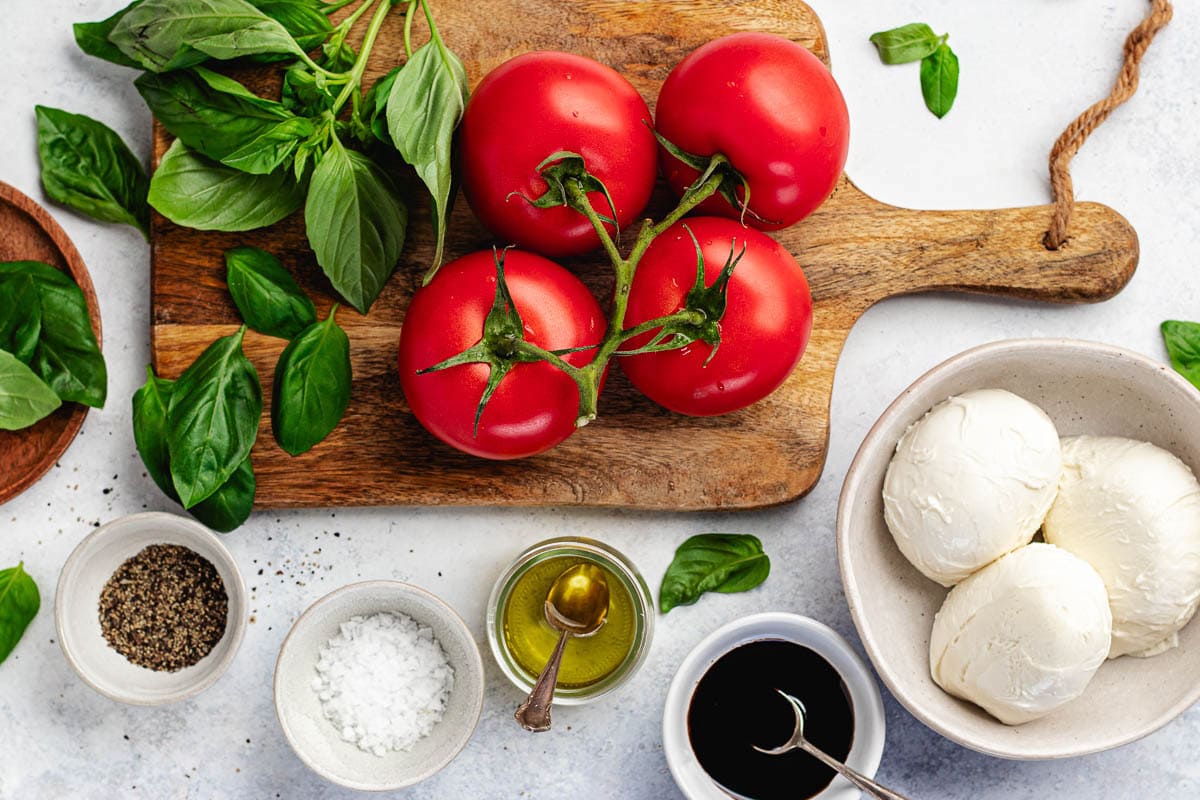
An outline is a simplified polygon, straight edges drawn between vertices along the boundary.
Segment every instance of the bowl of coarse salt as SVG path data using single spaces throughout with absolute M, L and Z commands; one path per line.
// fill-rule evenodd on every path
M 478 723 L 483 705 L 484 673 L 479 648 L 463 619 L 441 599 L 418 587 L 395 581 L 371 581 L 348 585 L 318 600 L 298 619 L 282 645 L 276 665 L 274 687 L 276 711 L 284 735 L 300 759 L 317 774 L 334 783 L 359 790 L 386 791 L 404 788 L 430 777 L 451 762 L 469 741 Z

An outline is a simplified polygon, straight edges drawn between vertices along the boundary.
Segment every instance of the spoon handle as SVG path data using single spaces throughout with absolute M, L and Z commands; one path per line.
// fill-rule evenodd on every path
M 543 732 L 551 729 L 551 707 L 558 674 L 566 642 L 570 635 L 565 629 L 560 636 L 554 651 L 526 700 L 520 705 L 515 713 L 515 718 L 525 730 L 533 732 Z
M 831 757 L 805 739 L 801 739 L 798 744 L 800 748 L 840 774 L 857 787 L 879 800 L 909 800 L 904 795 L 889 789 Z

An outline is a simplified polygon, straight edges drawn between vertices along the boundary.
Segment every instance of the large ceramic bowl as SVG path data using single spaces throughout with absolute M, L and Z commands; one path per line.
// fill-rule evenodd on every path
M 281 647 L 275 671 L 275 707 L 284 735 L 301 760 L 318 775 L 345 787 L 370 791 L 394 791 L 422 781 L 448 765 L 469 742 L 481 715 L 484 692 L 484 673 L 480 651 L 469 629 L 460 616 L 441 599 L 419 587 L 395 581 L 380 580 L 351 584 L 318 600 L 297 620 Z M 379 757 L 343 740 L 334 725 L 323 716 L 321 704 L 312 686 L 320 650 L 351 617 L 383 612 L 404 614 L 431 630 L 441 645 L 454 672 L 454 680 L 443 718 L 408 751 L 395 751 Z
M 916 717 L 936 731 L 969 748 L 1000 757 L 1028 760 L 1070 757 L 1109 749 L 1149 734 L 1179 715 L 1200 697 L 1200 622 L 1193 622 L 1180 633 L 1180 647 L 1149 659 L 1125 657 L 1104 663 L 1082 696 L 1043 718 L 1015 727 L 1000 723 L 979 708 L 945 693 L 931 680 L 928 655 L 931 625 L 948 590 L 922 576 L 900 553 L 885 523 L 881 496 L 885 473 L 900 435 L 934 405 L 952 395 L 981 388 L 1007 389 L 1044 408 L 1063 436 L 1083 434 L 1114 435 L 1148 441 L 1173 453 L 1200 475 L 1200 393 L 1163 363 L 1104 344 L 1067 340 L 1012 340 L 981 346 L 954 357 L 922 376 L 897 398 L 869 432 L 849 470 L 840 499 L 837 525 L 838 551 L 845 592 L 856 625 L 877 672 L 896 698 Z
M 879 689 L 868 668 L 849 644 L 831 628 L 810 618 L 785 612 L 766 612 L 743 617 L 720 628 L 701 641 L 682 662 L 670 685 L 663 711 L 663 747 L 670 771 L 678 787 L 689 800 L 730 800 L 731 794 L 712 779 L 701 765 L 690 744 L 687 719 L 692 697 L 701 678 L 716 661 L 731 650 L 753 641 L 779 640 L 797 643 L 814 651 L 826 659 L 841 675 L 851 702 L 854 716 L 854 739 L 845 763 L 861 773 L 873 778 L 881 760 L 885 737 L 885 720 Z M 857 800 L 862 793 L 842 777 L 837 777 L 811 800 Z

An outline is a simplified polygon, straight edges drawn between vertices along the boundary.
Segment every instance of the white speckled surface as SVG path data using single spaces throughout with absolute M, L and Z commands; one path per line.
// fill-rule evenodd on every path
M 125 707 L 104 699 L 77 680 L 53 642 L 52 593 L 58 571 L 71 548 L 95 525 L 126 513 L 172 507 L 144 475 L 131 438 L 128 400 L 148 358 L 148 250 L 134 230 L 96 224 L 63 210 L 53 210 L 86 260 L 100 295 L 110 373 L 109 409 L 92 415 L 59 466 L 30 491 L 0 508 L 0 564 L 24 560 L 43 590 L 43 609 L 13 656 L 0 669 L 0 798 L 130 797 L 181 798 L 351 797 L 308 772 L 283 741 L 272 711 L 271 668 L 286 629 L 308 604 L 335 587 L 365 578 L 397 578 L 428 587 L 460 611 L 483 642 L 484 605 L 493 579 L 512 555 L 552 534 L 583 533 L 605 539 L 631 556 L 655 587 L 676 543 L 691 533 L 713 529 L 751 531 L 762 537 L 776 565 L 767 585 L 751 594 L 712 597 L 661 620 L 648 665 L 611 703 L 556 711 L 556 732 L 534 737 L 519 731 L 509 716 L 520 698 L 486 656 L 489 685 L 481 727 L 462 755 L 437 777 L 404 793 L 410 798 L 540 797 L 676 798 L 660 745 L 660 709 L 673 670 L 689 649 L 716 626 L 750 612 L 776 609 L 811 614 L 856 641 L 837 574 L 833 531 L 836 499 L 847 465 L 868 427 L 896 394 L 930 366 L 971 345 L 1012 336 L 1076 336 L 1106 341 L 1162 357 L 1157 325 L 1164 318 L 1199 318 L 1198 240 L 1200 21 L 1193 3 L 1178 3 L 1176 21 L 1149 53 L 1141 92 L 1087 144 L 1074 169 L 1079 196 L 1109 203 L 1128 217 L 1141 234 L 1142 264 L 1130 288 L 1106 305 L 1066 308 L 984 299 L 940 296 L 891 300 L 869 312 L 850 336 L 834 390 L 832 443 L 824 479 L 806 500 L 779 509 L 733 515 L 662 515 L 562 510 L 392 510 L 261 513 L 227 540 L 248 579 L 254 619 L 233 668 L 214 688 L 190 702 L 159 709 Z M 1124 36 L 1148 5 L 1142 0 L 1014 0 L 1004 3 L 964 3 L 951 0 L 812 0 L 823 17 L 854 125 L 849 170 L 864 189 L 887 201 L 919 207 L 978 207 L 1044 203 L 1048 198 L 1044 161 L 1052 140 L 1077 112 L 1109 89 Z M 880 776 L 914 798 L 1185 797 L 1200 794 L 1200 712 L 1194 709 L 1154 736 L 1112 752 L 1066 762 L 1021 764 L 988 758 L 953 745 L 923 727 L 885 695 L 890 728 Z M 98 117 L 119 130 L 142 157 L 149 153 L 149 120 L 125 70 L 88 59 L 74 49 L 69 23 L 108 16 L 120 0 L 6 0 L 0 100 L 0 177 L 40 200 L 32 105 L 42 102 Z M 943 122 L 936 121 L 921 105 L 916 66 L 881 67 L 865 37 L 875 30 L 919 19 L 950 32 L 963 72 L 958 105 Z

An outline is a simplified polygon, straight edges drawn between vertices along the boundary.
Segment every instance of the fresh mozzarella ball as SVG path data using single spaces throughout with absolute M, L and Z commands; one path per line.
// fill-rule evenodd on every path
M 1088 561 L 1099 572 L 1107 588 L 1114 621 L 1110 659 L 1123 655 L 1152 656 L 1178 645 L 1178 631 L 1190 620 L 1200 603 L 1200 485 L 1187 465 L 1170 453 L 1151 444 L 1117 437 L 1080 436 L 1063 440 L 1064 474 L 1060 491 L 1045 522 L 1045 539 Z
M 1061 473 L 1060 441 L 1053 423 L 1041 408 L 1008 391 L 977 389 L 941 402 L 905 432 L 887 471 L 883 492 L 885 520 L 901 552 L 923 575 L 949 587 L 1006 553 L 1031 541 L 1053 500 Z
M 930 645 L 930 668 L 933 679 L 948 693 L 975 703 L 1005 724 L 1016 725 L 1042 717 L 1082 694 L 1109 651 L 1112 618 L 1102 579 L 1085 561 L 1053 545 L 1034 543 L 1013 551 L 961 582 L 949 592 L 934 621 Z

